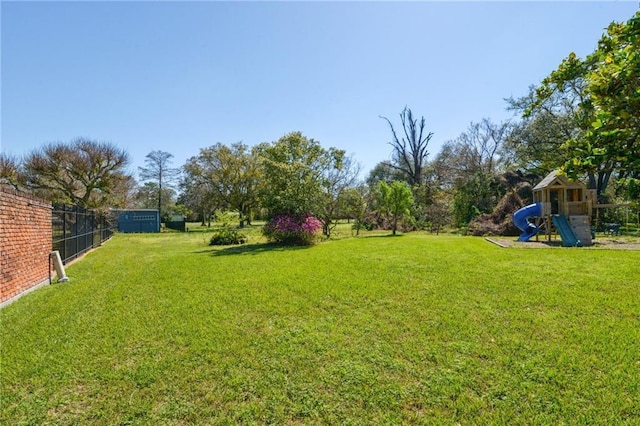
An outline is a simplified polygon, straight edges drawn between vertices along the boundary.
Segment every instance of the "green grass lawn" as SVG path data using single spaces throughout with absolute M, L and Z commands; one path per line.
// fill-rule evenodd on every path
M 421 234 L 344 238 L 308 247 L 287 248 L 258 244 L 232 248 L 207 246 L 208 232 L 119 235 L 66 270 L 72 281 L 40 289 L 1 310 L 1 424 L 293 424 L 640 424 L 640 252 L 569 249 L 502 249 L 479 238 Z

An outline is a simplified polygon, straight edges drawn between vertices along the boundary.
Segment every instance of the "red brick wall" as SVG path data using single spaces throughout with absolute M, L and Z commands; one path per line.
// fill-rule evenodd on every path
M 50 202 L 41 199 L 17 192 L 12 189 L 0 186 L 0 304 L 49 279 L 49 255 L 52 249 L 52 207 Z

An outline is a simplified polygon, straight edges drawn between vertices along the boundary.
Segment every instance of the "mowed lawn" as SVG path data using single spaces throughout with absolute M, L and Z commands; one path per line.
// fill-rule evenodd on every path
M 66 270 L 72 281 L 39 289 L 1 311 L 1 424 L 167 424 L 596 424 L 640 424 L 640 252 L 574 249 L 502 249 L 479 238 L 439 235 L 368 236 L 325 242 L 312 247 L 287 248 L 257 244 L 234 248 L 207 247 L 208 234 L 119 235 Z

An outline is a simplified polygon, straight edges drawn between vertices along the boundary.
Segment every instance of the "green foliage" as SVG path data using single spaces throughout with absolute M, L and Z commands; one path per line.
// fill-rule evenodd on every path
M 451 194 L 430 182 L 429 186 L 425 185 L 413 188 L 415 199 L 423 201 L 414 203 L 412 214 L 416 221 L 416 229 L 427 229 L 431 231 L 439 232 L 443 227 L 451 223 L 452 199 Z
M 430 226 L 436 230 L 453 220 L 455 226 L 463 226 L 480 213 L 491 211 L 499 199 L 495 194 L 497 181 L 506 158 L 503 154 L 506 142 L 514 127 L 509 122 L 495 123 L 486 118 L 476 123 L 470 123 L 469 127 L 454 140 L 446 142 L 427 170 L 427 185 L 423 188 L 414 188 L 414 193 L 419 194 L 414 216 L 416 220 L 416 226 Z
M 591 125 L 593 129 L 590 135 L 594 139 L 601 138 L 615 146 L 607 148 L 609 155 L 624 156 L 630 154 L 633 161 L 640 161 L 640 155 L 632 149 L 638 138 L 640 119 L 640 67 L 640 10 L 626 23 L 611 23 L 607 29 L 607 33 L 599 40 L 598 47 L 586 60 L 588 71 L 585 77 L 594 111 L 594 119 Z M 620 162 L 630 161 L 628 158 L 615 158 Z M 640 167 L 640 163 L 633 163 L 630 167 Z
M 150 209 L 158 209 L 158 186 L 157 182 L 149 181 L 150 182 L 145 182 L 143 186 L 139 187 L 135 194 L 135 205 L 137 208 Z M 165 187 L 162 189 L 161 204 L 161 221 L 168 221 L 176 210 L 175 207 L 175 202 L 176 192 L 171 188 Z
M 638 292 L 640 252 L 584 249 L 502 249 L 477 238 L 413 233 L 402 238 L 357 238 L 328 242 L 308 248 L 253 245 L 208 248 L 200 233 L 177 234 L 118 234 L 107 244 L 67 268 L 71 283 L 47 286 L 0 310 L 0 357 L 3 365 L 0 386 L 0 424 L 520 424 L 636 424 L 640 412 L 638 362 Z
M 413 193 L 409 185 L 403 181 L 394 181 L 389 184 L 381 180 L 378 184 L 378 189 L 379 205 L 382 213 L 389 216 L 391 221 L 391 227 L 393 235 L 395 235 L 398 227 L 398 222 L 404 217 L 410 213 L 410 208 L 414 201 Z
M 464 190 L 456 191 L 454 198 L 453 213 L 454 225 L 461 228 L 467 226 L 471 220 L 480 215 L 481 213 L 477 206 L 474 203 L 474 199 L 468 191 Z
M 239 227 L 243 227 L 246 222 L 250 222 L 252 209 L 256 207 L 258 195 L 258 186 L 262 176 L 262 171 L 259 165 L 257 149 L 250 150 L 248 146 L 241 143 L 235 143 L 229 146 L 219 143 L 207 148 L 201 149 L 199 155 L 190 159 L 185 166 L 186 179 L 183 185 L 186 193 L 186 198 L 192 209 L 198 209 L 209 215 L 216 209 L 229 209 L 238 212 Z
M 496 203 L 496 192 L 493 187 L 493 177 L 484 173 L 476 173 L 466 181 L 460 182 L 456 189 L 453 201 L 453 213 L 454 225 L 458 227 L 466 226 L 473 219 L 483 213 L 490 213 Z
M 288 214 L 296 216 L 318 212 L 323 199 L 323 185 L 325 172 L 332 167 L 339 166 L 341 160 L 344 156 L 344 151 L 332 148 L 327 150 L 322 147 L 319 142 L 308 138 L 300 132 L 293 132 L 282 137 L 271 145 L 263 145 L 259 147 L 261 163 L 264 173 L 261 189 L 261 196 L 262 204 L 272 215 L 283 214 Z
M 358 187 L 346 189 L 342 198 L 342 209 L 345 217 L 351 218 L 354 221 L 352 229 L 356 231 L 356 235 L 359 235 L 360 231 L 364 229 L 371 229 L 366 220 L 368 208 L 367 188 L 363 185 L 359 185 Z
M 633 200 L 637 203 L 640 203 L 640 177 L 636 178 L 637 177 L 630 177 L 625 179 L 621 179 L 619 182 L 624 189 L 629 199 Z
M 576 125 L 575 118 L 568 110 L 552 112 L 546 109 L 542 109 L 529 116 L 524 120 L 516 124 L 510 134 L 506 139 L 502 152 L 503 157 L 511 167 L 541 176 L 545 176 L 552 171 L 560 168 L 569 158 L 569 153 L 564 144 L 567 138 L 575 136 L 578 129 Z
M 405 180 L 405 174 L 401 171 L 391 166 L 390 162 L 380 162 L 375 165 L 370 171 L 366 179 L 366 182 L 369 187 L 375 188 L 380 181 L 390 182 L 396 180 Z
M 544 102 L 556 93 L 564 90 L 566 86 L 578 82 L 582 88 L 582 94 L 577 105 L 579 113 L 582 118 L 580 125 L 582 133 L 566 138 L 566 148 L 571 155 L 564 165 L 564 170 L 570 177 L 575 178 L 585 173 L 592 175 L 599 173 L 598 194 L 604 193 L 611 174 L 615 172 L 619 178 L 634 180 L 640 179 L 640 94 L 640 27 L 640 10 L 626 23 L 611 23 L 600 40 L 595 51 L 582 60 L 572 53 L 543 82 L 536 92 L 538 105 Z M 632 190 L 628 197 L 636 197 Z
M 215 221 L 222 224 L 225 227 L 229 227 L 233 223 L 238 221 L 239 214 L 237 212 L 233 212 L 226 210 L 222 210 L 216 212 L 214 216 Z
M 209 245 L 233 245 L 244 244 L 247 242 L 247 238 L 245 234 L 241 233 L 234 229 L 229 226 L 225 225 L 218 231 L 214 233 L 210 240 Z
M 322 192 L 321 198 L 315 216 L 322 224 L 322 234 L 328 238 L 337 225 L 344 202 L 345 193 L 354 185 L 360 170 L 359 164 L 355 163 L 351 156 L 344 156 L 344 152 L 331 149 L 328 151 L 332 154 L 328 166 L 323 173 L 321 186 Z

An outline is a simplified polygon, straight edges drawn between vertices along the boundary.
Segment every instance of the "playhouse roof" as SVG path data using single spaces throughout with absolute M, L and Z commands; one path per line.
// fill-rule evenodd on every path
M 579 182 L 572 182 L 565 176 L 560 174 L 560 170 L 554 170 L 547 175 L 544 179 L 533 188 L 534 192 L 548 188 L 584 188 L 583 184 Z

